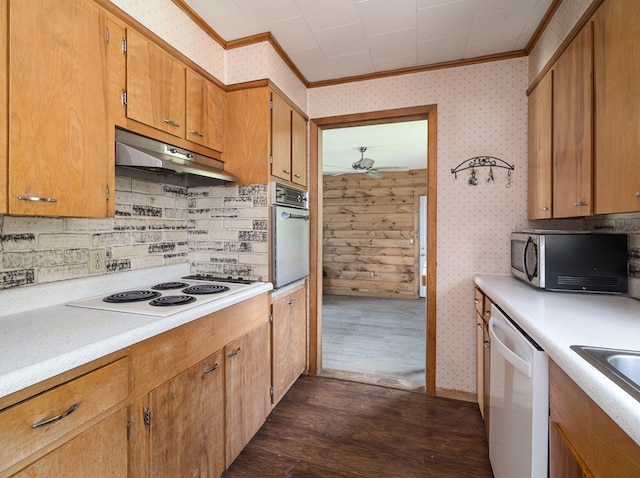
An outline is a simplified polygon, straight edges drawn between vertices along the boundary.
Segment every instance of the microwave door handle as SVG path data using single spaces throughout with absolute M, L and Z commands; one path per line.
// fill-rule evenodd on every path
M 281 220 L 294 219 L 301 219 L 306 221 L 310 220 L 310 216 L 306 215 L 297 214 L 293 214 L 286 212 L 282 212 L 280 216 Z
M 532 365 L 524 359 L 519 356 L 515 353 L 497 337 L 494 329 L 498 329 L 513 340 L 525 340 L 516 334 L 509 328 L 503 325 L 494 318 L 492 317 L 489 322 L 489 331 L 491 339 L 491 348 L 495 347 L 502 356 L 517 369 L 528 377 L 532 378 Z

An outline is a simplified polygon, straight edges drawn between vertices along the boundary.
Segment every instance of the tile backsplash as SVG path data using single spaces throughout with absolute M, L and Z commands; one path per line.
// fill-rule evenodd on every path
M 209 273 L 226 276 L 237 276 L 268 280 L 267 185 L 233 186 L 221 186 L 190 188 L 137 180 L 126 177 L 116 177 L 116 214 L 114 218 L 91 219 L 17 216 L 0 216 L 0 289 L 78 278 L 89 276 L 89 254 L 91 250 L 103 250 L 106 258 L 106 274 L 164 265 L 190 262 L 192 272 Z

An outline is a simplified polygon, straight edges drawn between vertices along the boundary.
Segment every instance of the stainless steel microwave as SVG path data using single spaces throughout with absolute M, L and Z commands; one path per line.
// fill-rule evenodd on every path
M 560 231 L 535 231 L 512 232 L 511 239 L 511 271 L 513 276 L 538 288 L 550 290 L 613 293 L 627 293 L 628 269 L 627 234 L 618 234 Z

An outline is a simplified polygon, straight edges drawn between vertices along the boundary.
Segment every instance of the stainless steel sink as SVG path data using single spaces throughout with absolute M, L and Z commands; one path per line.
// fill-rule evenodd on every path
M 633 351 L 586 346 L 574 345 L 570 347 L 586 360 L 640 402 L 640 351 Z

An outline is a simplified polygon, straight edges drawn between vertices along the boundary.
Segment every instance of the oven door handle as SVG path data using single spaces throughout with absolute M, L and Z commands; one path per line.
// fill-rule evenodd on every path
M 282 212 L 280 216 L 281 220 L 294 219 L 301 219 L 307 221 L 311 220 L 309 215 L 297 214 L 293 214 L 286 212 Z

